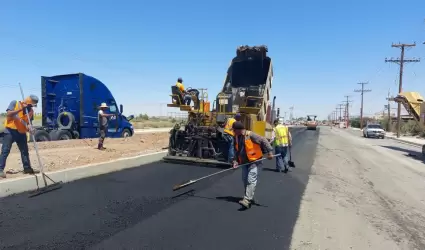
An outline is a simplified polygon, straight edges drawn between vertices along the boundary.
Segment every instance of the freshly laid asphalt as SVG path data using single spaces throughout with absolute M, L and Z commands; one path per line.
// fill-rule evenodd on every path
M 292 232 L 297 219 L 300 201 L 307 183 L 311 167 L 314 160 L 319 131 L 307 131 L 303 128 L 293 128 L 294 139 L 293 152 L 293 160 L 297 167 L 287 174 L 273 172 L 276 161 L 266 161 L 260 174 L 256 194 L 257 205 L 248 210 L 241 211 L 241 207 L 237 202 L 243 195 L 243 188 L 240 170 L 231 171 L 205 180 L 184 189 L 174 192 L 171 187 L 186 180 L 197 178 L 221 170 L 217 168 L 163 163 L 159 162 L 115 173 L 90 178 L 67 184 L 61 189 L 32 198 L 24 194 L 8 197 L 0 200 L 0 249 L 194 249 L 199 250 L 216 249 L 257 249 L 261 250 L 288 249 L 291 241 Z

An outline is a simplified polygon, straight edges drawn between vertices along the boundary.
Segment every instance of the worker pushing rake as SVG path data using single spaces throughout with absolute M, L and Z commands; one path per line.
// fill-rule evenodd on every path
M 245 129 L 244 125 L 240 122 L 234 122 L 232 126 L 234 133 L 235 155 L 235 160 L 232 168 L 226 169 L 210 175 L 194 180 L 190 180 L 181 184 L 177 185 L 173 188 L 174 191 L 193 184 L 199 181 L 224 172 L 238 168 L 242 168 L 242 176 L 245 192 L 243 199 L 238 202 L 245 208 L 250 208 L 251 204 L 254 200 L 254 196 L 257 183 L 258 168 L 262 166 L 262 162 L 266 159 L 270 160 L 277 156 L 281 155 L 279 154 L 273 155 L 273 148 L 265 138 Z M 263 151 L 266 155 L 266 158 L 263 158 Z
M 32 108 L 37 106 L 38 100 L 36 96 L 32 95 L 26 98 L 25 99 L 21 84 L 19 85 L 23 101 L 14 101 L 9 105 L 8 112 L 8 116 L 5 123 L 7 138 L 3 143 L 0 159 L 0 177 L 5 178 L 6 176 L 3 171 L 11 147 L 13 142 L 16 142 L 21 152 L 23 167 L 24 165 L 24 173 L 29 174 L 34 174 L 41 173 L 44 183 L 44 187 L 39 187 L 38 179 L 35 175 L 37 187 L 37 190 L 31 193 L 30 198 L 41 194 L 47 192 L 61 188 L 61 182 L 56 182 L 44 173 L 43 165 L 39 154 L 36 140 L 34 134 L 34 128 L 32 123 L 32 119 L 34 112 Z M 33 141 L 40 168 L 40 170 L 34 170 L 31 166 L 29 156 L 26 133 L 29 132 Z M 48 186 L 46 178 L 54 183 Z
M 44 166 L 41 159 L 38 149 L 38 147 L 35 136 L 34 135 L 34 130 L 33 125 L 29 116 L 28 112 L 26 112 L 27 118 L 29 122 L 28 127 L 32 130 L 30 134 L 31 134 L 32 139 L 33 143 L 36 153 L 39 165 L 42 178 L 43 178 L 44 185 L 45 186 L 40 188 L 37 176 L 36 177 L 37 186 L 37 190 L 34 191 L 30 193 L 30 197 L 32 197 L 40 195 L 51 191 L 56 190 L 62 187 L 62 182 L 56 182 L 49 177 L 49 176 L 45 174 L 44 170 Z M 24 93 L 21 85 L 19 82 L 19 85 L 21 93 L 22 98 L 24 99 Z M 47 182 L 46 178 L 50 180 L 53 183 L 49 185 L 48 186 Z

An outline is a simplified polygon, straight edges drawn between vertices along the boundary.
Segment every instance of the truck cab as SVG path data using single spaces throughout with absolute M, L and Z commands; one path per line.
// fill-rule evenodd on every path
M 95 78 L 82 73 L 59 75 L 49 77 L 45 76 L 41 76 L 42 102 L 42 126 L 37 129 L 36 136 L 36 140 L 40 141 L 49 140 L 58 140 L 84 138 L 94 138 L 99 136 L 98 125 L 98 113 L 100 104 L 104 102 L 110 107 L 105 113 L 116 114 L 109 119 L 107 137 L 115 138 L 131 136 L 135 133 L 130 121 L 135 116 L 126 117 L 123 113 L 123 105 L 118 105 L 114 97 L 106 85 L 99 80 Z

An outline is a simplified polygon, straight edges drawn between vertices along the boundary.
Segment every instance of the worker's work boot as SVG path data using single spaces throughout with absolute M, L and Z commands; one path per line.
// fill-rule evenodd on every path
M 39 170 L 35 170 L 32 168 L 26 168 L 23 170 L 24 174 L 37 174 L 41 172 Z
M 250 208 L 250 203 L 251 205 L 250 201 L 244 198 L 245 199 L 240 200 L 239 203 L 240 204 L 246 208 Z
M 0 178 L 6 178 L 6 175 L 4 171 L 2 170 L 0 170 Z

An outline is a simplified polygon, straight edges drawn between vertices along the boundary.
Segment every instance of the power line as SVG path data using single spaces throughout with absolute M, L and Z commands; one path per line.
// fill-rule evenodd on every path
M 404 44 L 398 43 L 400 44 L 392 44 L 391 47 L 395 48 L 399 48 L 401 49 L 401 53 L 400 58 L 394 59 L 395 58 L 391 58 L 389 59 L 385 58 L 385 62 L 389 62 L 396 63 L 400 65 L 399 74 L 399 93 L 403 92 L 402 91 L 403 72 L 404 68 L 404 63 L 415 62 L 420 62 L 420 59 L 412 58 L 414 59 L 406 59 L 404 58 L 405 54 L 405 47 L 409 48 L 417 46 L 416 45 L 416 43 L 410 44 Z M 402 103 L 398 102 L 397 115 L 397 138 L 401 137 L 400 136 L 401 120 L 401 104 Z
M 361 89 L 355 90 L 353 91 L 356 92 L 360 92 L 361 94 L 361 100 L 360 117 L 360 127 L 362 130 L 363 126 L 363 108 L 364 98 L 364 94 L 365 92 L 369 92 L 373 91 L 369 89 L 364 89 L 364 85 L 369 83 L 365 82 L 360 82 L 362 83 L 357 83 L 362 85 Z

